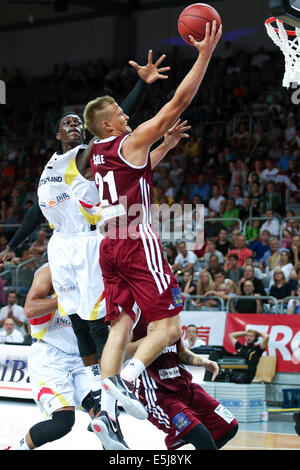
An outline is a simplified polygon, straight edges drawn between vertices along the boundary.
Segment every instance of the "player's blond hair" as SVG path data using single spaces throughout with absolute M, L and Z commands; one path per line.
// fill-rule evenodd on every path
M 86 106 L 83 114 L 84 118 L 85 125 L 91 134 L 95 135 L 93 136 L 103 137 L 102 132 L 102 122 L 109 118 L 109 114 L 107 109 L 106 109 L 108 105 L 115 103 L 114 98 L 108 95 L 104 95 L 106 96 L 99 97 L 89 102 Z

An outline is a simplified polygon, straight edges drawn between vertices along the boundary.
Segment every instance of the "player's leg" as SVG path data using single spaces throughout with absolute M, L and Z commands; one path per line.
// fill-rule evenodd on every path
M 70 432 L 75 422 L 75 412 L 74 407 L 64 407 L 54 412 L 49 420 L 42 421 L 32 426 L 24 438 L 21 439 L 19 443 L 14 446 L 12 446 L 10 450 L 32 450 L 41 446 L 49 442 L 52 442 L 61 438 Z
M 90 325 L 89 321 L 81 319 L 78 314 L 74 314 L 69 316 L 72 324 L 73 330 L 76 336 L 80 355 L 82 359 L 89 382 L 91 389 L 93 395 L 96 401 L 100 401 L 101 397 L 102 380 L 100 368 L 98 360 L 97 347 L 91 335 Z M 94 410 L 97 412 L 99 407 Z
M 180 318 L 179 313 L 177 315 L 159 320 L 154 323 L 154 329 L 144 339 L 138 348 L 134 356 L 123 370 L 121 374 L 122 378 L 128 381 L 134 381 L 143 371 L 147 367 L 156 359 L 167 346 L 176 342 L 181 337 Z

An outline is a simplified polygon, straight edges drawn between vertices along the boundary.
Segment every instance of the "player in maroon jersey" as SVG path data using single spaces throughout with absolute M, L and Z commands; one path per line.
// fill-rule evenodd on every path
M 165 153 L 162 145 L 149 157 L 150 147 L 161 138 L 174 124 L 195 96 L 204 76 L 212 54 L 221 36 L 222 28 L 217 29 L 215 21 L 212 27 L 207 23 L 205 39 L 199 43 L 191 37 L 191 41 L 198 51 L 198 56 L 192 68 L 180 84 L 171 100 L 151 119 L 140 125 L 132 132 L 127 123 L 129 118 L 112 98 L 107 96 L 96 99 L 87 104 L 84 113 L 85 123 L 90 132 L 100 138 L 93 143 L 90 162 L 103 206 L 107 205 L 112 215 L 117 215 L 115 226 L 110 226 L 106 237 L 101 244 L 100 261 L 106 290 L 107 312 L 106 320 L 110 323 L 110 333 L 102 355 L 101 368 L 104 386 L 102 404 L 102 416 L 97 418 L 101 425 L 104 414 L 114 409 L 114 400 L 118 399 L 129 413 L 140 419 L 145 419 L 147 414 L 134 394 L 134 381 L 161 352 L 164 348 L 178 340 L 181 334 L 179 314 L 183 307 L 182 297 L 176 279 L 164 257 L 159 239 L 151 227 L 152 181 L 152 170 Z M 155 328 L 140 345 L 133 358 L 120 375 L 124 351 L 129 339 L 137 304 L 148 322 L 155 321 Z M 141 216 L 137 219 L 138 208 Z
M 230 411 L 219 402 L 213 398 L 199 385 L 192 382 L 192 376 L 185 365 L 200 366 L 213 373 L 212 381 L 217 376 L 219 369 L 217 363 L 202 357 L 185 348 L 181 339 L 172 345 L 165 348 L 158 358 L 153 361 L 140 376 L 139 397 L 148 412 L 148 420 L 158 428 L 167 434 L 165 441 L 168 450 L 174 450 L 188 443 L 193 444 L 196 450 L 216 450 L 224 446 L 237 433 L 238 423 Z M 132 356 L 145 336 L 153 330 L 153 321 L 148 325 L 141 314 L 133 330 L 132 342 L 127 347 L 125 359 Z

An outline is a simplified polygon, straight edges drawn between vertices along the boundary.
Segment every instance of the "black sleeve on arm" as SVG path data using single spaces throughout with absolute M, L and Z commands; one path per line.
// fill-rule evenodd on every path
M 29 236 L 33 233 L 36 228 L 44 221 L 44 217 L 39 206 L 37 200 L 32 207 L 26 214 L 23 220 L 21 225 L 16 232 L 13 237 L 8 244 L 12 251 Z
M 130 117 L 135 112 L 137 108 L 140 104 L 146 93 L 148 88 L 148 85 L 144 81 L 140 79 L 137 83 L 133 89 L 120 105 L 123 110 L 124 113 Z

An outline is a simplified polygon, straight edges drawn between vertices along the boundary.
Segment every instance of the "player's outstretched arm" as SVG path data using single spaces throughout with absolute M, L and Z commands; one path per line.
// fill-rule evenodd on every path
M 187 138 L 190 136 L 186 132 L 192 127 L 188 125 L 186 120 L 182 122 L 179 118 L 172 128 L 168 130 L 164 137 L 164 140 L 161 145 L 154 150 L 150 152 L 151 166 L 152 169 L 164 158 L 169 151 L 177 145 L 182 138 Z
M 175 122 L 192 101 L 197 92 L 205 74 L 213 52 L 220 39 L 222 32 L 222 25 L 218 28 L 214 20 L 212 30 L 207 22 L 205 39 L 198 43 L 194 38 L 190 37 L 194 46 L 198 51 L 198 56 L 193 66 L 178 87 L 172 99 L 162 107 L 160 111 L 152 118 L 139 126 L 124 143 L 122 149 L 124 158 L 134 165 L 141 165 L 145 164 L 150 146 L 162 137 Z
M 30 289 L 27 295 L 26 300 L 24 307 L 24 311 L 26 318 L 30 319 L 37 318 L 42 316 L 53 312 L 57 310 L 58 306 L 57 298 L 47 298 L 53 291 L 51 273 L 50 269 L 48 265 L 44 265 L 39 269 L 35 275 Z
M 203 367 L 208 371 L 212 373 L 213 375 L 211 380 L 214 381 L 219 372 L 219 367 L 217 362 L 204 358 L 198 354 L 196 354 L 189 350 L 185 348 L 183 342 L 181 341 L 179 350 L 178 355 L 179 360 L 184 364 L 189 365 Z
M 135 68 L 140 79 L 137 83 L 133 89 L 120 105 L 126 115 L 131 116 L 135 112 L 137 108 L 141 103 L 144 97 L 147 90 L 147 85 L 151 84 L 160 79 L 166 79 L 169 77 L 163 74 L 171 69 L 168 67 L 160 67 L 161 63 L 162 63 L 166 56 L 165 54 L 161 55 L 159 59 L 153 64 L 153 54 L 152 50 L 149 50 L 148 55 L 148 61 L 146 65 L 142 66 L 131 60 L 129 62 L 130 65 Z

